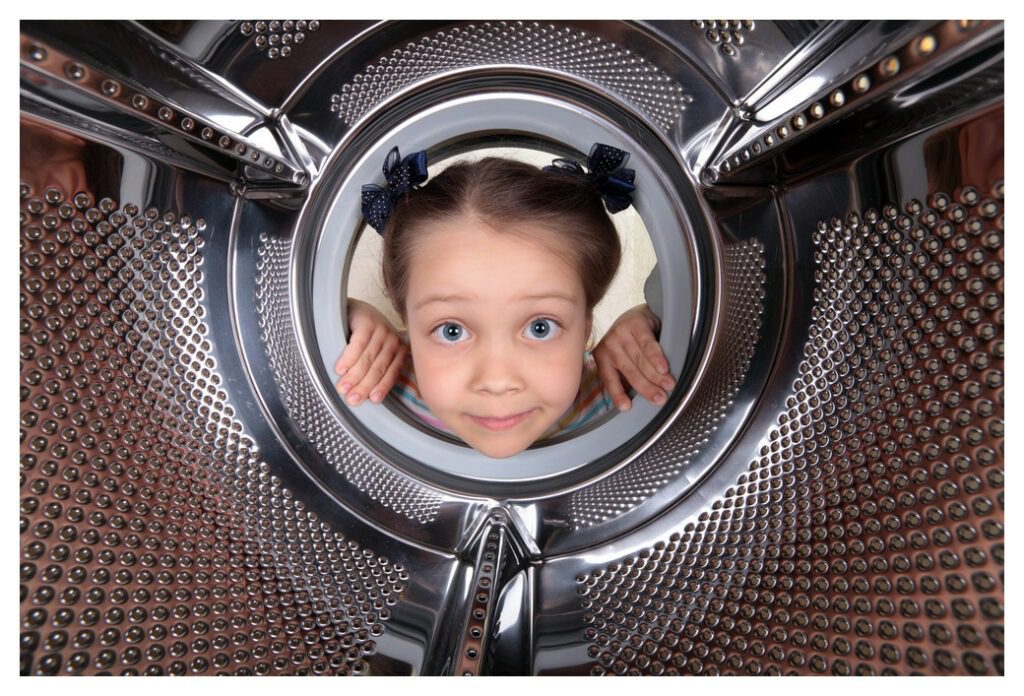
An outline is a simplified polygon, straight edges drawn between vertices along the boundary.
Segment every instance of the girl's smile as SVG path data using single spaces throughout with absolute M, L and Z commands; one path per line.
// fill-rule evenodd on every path
M 534 408 L 529 411 L 502 417 L 487 417 L 471 416 L 471 418 L 484 427 L 490 430 L 497 431 L 508 430 L 517 426 L 533 414 Z

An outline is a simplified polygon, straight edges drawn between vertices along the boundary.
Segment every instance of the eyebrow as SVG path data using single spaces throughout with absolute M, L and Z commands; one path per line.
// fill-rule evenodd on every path
M 437 302 L 451 303 L 472 301 L 477 298 L 456 294 L 444 294 L 440 295 L 429 295 L 414 306 L 417 310 L 429 304 Z M 537 300 L 548 299 L 555 299 L 574 304 L 578 302 L 578 298 L 572 296 L 567 294 L 555 292 L 546 292 L 523 295 L 518 297 L 513 301 Z

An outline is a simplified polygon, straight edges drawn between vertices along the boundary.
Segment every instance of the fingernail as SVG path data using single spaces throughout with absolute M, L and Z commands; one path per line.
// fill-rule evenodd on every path
M 350 395 L 348 400 L 350 404 L 354 405 L 358 405 L 361 401 L 361 395 L 357 394 Z
M 376 392 L 372 394 L 371 393 L 370 399 L 375 403 L 379 403 L 382 399 L 383 398 L 381 393 L 377 392 Z
M 631 406 L 631 402 L 627 400 L 623 401 L 617 402 L 617 406 L 620 411 L 628 411 Z
M 658 405 L 664 404 L 666 399 L 664 395 L 659 393 L 653 398 L 653 402 Z
M 658 370 L 662 373 L 667 373 L 668 371 L 668 365 L 663 363 L 658 365 Z
M 339 377 L 344 375 L 347 371 L 347 367 L 343 367 L 339 369 L 338 368 L 337 373 Z
M 340 388 L 339 389 L 339 393 L 343 395 L 347 394 L 349 390 L 351 387 L 351 385 L 346 383 L 347 384 L 342 384 Z
M 672 389 L 674 385 L 673 381 L 669 379 L 661 380 L 661 385 L 664 389 L 668 390 Z

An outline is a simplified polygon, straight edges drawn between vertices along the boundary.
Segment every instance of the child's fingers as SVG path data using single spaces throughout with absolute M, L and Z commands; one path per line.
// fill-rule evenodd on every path
M 651 333 L 642 330 L 632 334 L 626 341 L 627 351 L 631 358 L 651 383 L 658 385 L 667 392 L 675 387 L 675 380 L 667 371 L 667 362 L 659 345 Z M 665 371 L 661 370 L 664 365 Z
M 655 368 L 663 380 L 665 378 L 672 379 L 669 373 L 669 366 L 661 347 L 654 335 L 649 325 L 645 324 L 641 327 L 634 327 L 631 333 L 643 352 L 647 359 Z
M 348 394 L 352 387 L 362 382 L 388 336 L 393 334 L 381 327 L 372 332 L 368 338 L 364 337 L 362 341 L 363 348 L 348 366 L 338 383 L 338 392 L 343 395 Z
M 664 377 L 650 360 L 639 342 L 632 335 L 624 341 L 624 349 L 630 360 L 638 369 L 646 382 L 650 383 L 656 389 Z M 640 388 L 634 385 L 639 392 Z
M 370 395 L 371 391 L 378 385 L 386 373 L 401 343 L 396 335 L 389 333 L 382 341 L 380 346 L 359 382 L 352 381 L 353 386 L 347 396 L 347 401 L 352 405 L 357 405 Z
M 605 388 L 616 407 L 621 411 L 629 410 L 631 406 L 631 400 L 624 390 L 622 384 L 619 372 L 612 363 L 607 352 L 605 352 L 605 357 L 610 359 L 599 359 L 595 350 L 595 360 L 597 363 L 598 373 L 601 378 Z
M 370 400 L 379 404 L 395 385 L 405 360 L 407 349 L 404 344 L 400 344 L 392 360 L 391 364 L 378 384 L 370 393 Z
M 373 356 L 369 350 L 365 350 L 356 356 L 354 362 L 350 364 L 344 373 L 338 372 L 342 375 L 339 379 L 337 387 L 337 391 L 343 396 L 349 393 L 352 387 L 361 381 L 372 363 Z
M 614 364 L 634 389 L 648 400 L 658 405 L 665 403 L 666 397 L 665 393 L 658 385 L 661 376 L 645 358 L 639 346 L 633 338 L 608 346 L 611 350 Z M 645 370 L 653 376 L 655 381 L 651 381 L 645 373 Z
M 373 332 L 369 330 L 354 330 L 348 344 L 336 362 L 335 366 L 335 370 L 340 376 L 344 376 L 365 350 Z

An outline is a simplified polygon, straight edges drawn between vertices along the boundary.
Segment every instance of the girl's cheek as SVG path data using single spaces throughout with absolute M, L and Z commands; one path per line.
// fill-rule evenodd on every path
M 440 365 L 450 364 L 458 360 L 465 354 L 466 350 L 461 344 L 442 344 L 437 342 L 432 339 L 427 339 L 422 350 L 425 359 Z

